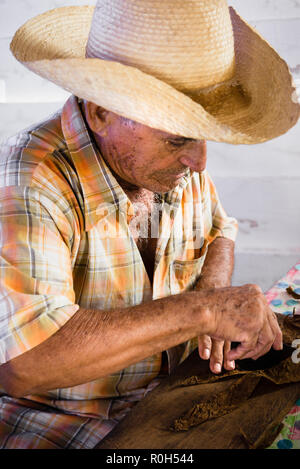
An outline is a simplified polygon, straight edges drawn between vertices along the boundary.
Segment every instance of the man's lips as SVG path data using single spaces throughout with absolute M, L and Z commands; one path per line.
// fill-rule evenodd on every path
M 177 179 L 177 178 L 181 178 L 187 175 L 185 174 L 187 173 L 183 173 L 179 174 L 172 174 L 171 177 L 173 177 Z
M 180 173 L 168 173 L 167 176 L 173 178 L 181 178 L 185 176 L 187 176 L 188 172 L 189 171 L 184 170 L 186 171 L 184 171 Z

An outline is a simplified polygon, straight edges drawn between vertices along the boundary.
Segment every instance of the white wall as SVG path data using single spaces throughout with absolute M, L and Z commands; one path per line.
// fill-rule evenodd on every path
M 240 228 L 237 244 L 237 253 L 234 283 L 256 282 L 265 290 L 274 283 L 300 258 L 300 123 L 285 135 L 264 144 L 252 146 L 234 146 L 213 143 L 209 144 L 210 155 L 208 167 L 213 176 L 226 210 L 238 217 Z M 263 35 L 288 63 L 293 74 L 299 81 L 300 71 L 300 0 L 230 0 L 230 4 Z
M 259 283 L 265 290 L 284 274 L 300 257 L 300 200 L 299 193 L 300 171 L 300 129 L 299 124 L 284 136 L 264 144 L 253 146 L 234 146 L 223 144 L 209 143 L 208 168 L 217 186 L 227 212 L 237 217 L 240 224 L 240 230 L 237 242 L 237 257 L 234 278 L 234 284 L 250 282 Z M 61 106 L 68 94 L 59 88 L 29 72 L 12 57 L 9 51 L 9 43 L 16 29 L 31 17 L 54 7 L 83 4 L 94 4 L 95 0 L 0 0 L 0 139 L 45 117 Z M 300 0 L 232 0 L 228 2 L 267 39 L 279 52 L 288 63 L 295 76 L 300 76 Z

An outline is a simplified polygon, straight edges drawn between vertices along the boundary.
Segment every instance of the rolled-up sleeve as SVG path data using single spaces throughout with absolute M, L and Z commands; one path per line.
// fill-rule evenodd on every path
M 13 187 L 0 188 L 0 362 L 4 363 L 38 345 L 60 329 L 76 312 L 80 308 L 75 303 L 75 294 L 73 288 L 72 266 L 70 252 L 72 240 L 72 227 L 65 213 L 40 190 L 29 187 Z
M 210 212 L 210 219 L 209 230 L 206 234 L 206 238 L 209 244 L 217 237 L 223 237 L 235 241 L 238 233 L 238 223 L 236 219 L 227 215 L 222 205 L 216 188 L 210 176 L 206 170 L 203 174 L 201 183 L 202 185 L 202 195 L 206 209 Z

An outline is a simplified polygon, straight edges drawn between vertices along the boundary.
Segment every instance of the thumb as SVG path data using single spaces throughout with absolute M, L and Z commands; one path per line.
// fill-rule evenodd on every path
M 238 360 L 243 358 L 255 349 L 257 342 L 250 342 L 244 341 L 246 342 L 243 342 L 239 345 L 236 348 L 232 349 L 228 352 L 227 359 L 231 361 L 234 360 Z

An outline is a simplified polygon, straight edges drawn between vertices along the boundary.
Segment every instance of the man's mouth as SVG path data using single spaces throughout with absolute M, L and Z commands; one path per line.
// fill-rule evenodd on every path
M 171 177 L 177 179 L 181 178 L 187 175 L 185 174 L 187 173 L 183 173 L 179 174 L 172 174 Z
M 186 170 L 180 173 L 174 173 L 168 174 L 168 178 L 169 177 L 177 179 L 184 177 L 188 175 L 189 170 Z

